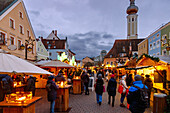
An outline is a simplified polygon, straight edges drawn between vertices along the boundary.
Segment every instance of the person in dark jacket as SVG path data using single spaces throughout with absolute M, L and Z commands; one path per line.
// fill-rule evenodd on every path
M 97 102 L 100 106 L 101 105 L 102 99 L 103 89 L 103 85 L 104 83 L 102 78 L 102 74 L 99 74 L 98 77 L 97 81 L 96 79 L 96 84 L 95 89 Z
M 89 91 L 88 87 L 89 83 L 89 77 L 86 71 L 87 70 L 84 70 L 81 77 L 82 81 L 84 84 L 86 90 L 85 91 L 85 95 L 89 95 Z
M 102 74 L 102 78 L 104 78 L 104 74 L 102 69 L 101 68 L 97 74 L 97 78 L 98 78 L 98 75 L 101 74 Z
M 34 75 L 29 75 L 29 79 L 27 81 L 26 91 L 32 91 L 33 96 L 35 96 L 35 85 L 36 79 L 32 76 Z
M 146 108 L 140 101 L 139 103 L 140 98 L 140 94 L 139 90 L 135 87 L 133 85 L 138 86 L 140 88 L 144 88 L 144 84 L 142 82 L 142 77 L 139 75 L 135 75 L 134 79 L 136 80 L 132 83 L 134 84 L 129 88 L 128 96 L 127 94 L 127 100 L 128 104 L 130 104 L 129 110 L 133 113 L 144 113 Z M 148 88 L 145 84 L 145 88 L 147 88 L 148 90 Z
M 63 72 L 61 70 L 55 78 L 55 80 L 56 82 L 61 81 L 66 81 L 66 80 L 63 75 Z
M 151 91 L 153 87 L 153 83 L 150 77 L 150 75 L 145 75 L 146 79 L 145 78 L 144 83 L 148 88 L 148 107 L 150 107 L 150 101 Z
M 47 91 L 47 97 L 49 102 L 51 102 L 50 105 L 50 113 L 54 113 L 55 102 L 57 94 L 57 89 L 59 89 L 58 85 L 55 85 L 57 84 L 53 81 L 54 77 L 54 75 L 53 77 L 52 75 L 48 77 L 47 86 L 49 83 L 49 89 Z
M 107 90 L 109 96 L 108 101 L 109 99 L 108 104 L 110 104 L 111 100 L 111 96 L 112 98 L 112 107 L 114 107 L 114 103 L 116 94 L 117 83 L 115 79 L 113 78 L 115 77 L 113 73 L 111 76 L 111 78 L 108 83 Z
M 126 78 L 126 84 L 127 86 L 131 86 L 133 83 L 133 81 L 132 74 L 129 74 Z

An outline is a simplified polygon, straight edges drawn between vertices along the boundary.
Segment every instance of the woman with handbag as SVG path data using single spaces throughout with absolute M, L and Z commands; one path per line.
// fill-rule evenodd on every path
M 120 103 L 121 101 L 120 107 L 125 107 L 125 105 L 123 103 L 126 95 L 126 91 L 128 88 L 125 81 L 126 77 L 126 75 L 125 75 L 121 77 L 120 78 L 120 85 L 122 85 L 123 89 L 122 93 L 121 94 Z
M 103 89 L 104 91 L 103 87 L 104 89 L 103 85 L 104 83 L 102 78 L 102 74 L 100 74 L 99 73 L 98 78 L 96 81 L 95 89 L 97 102 L 100 106 L 101 105 L 102 99 Z

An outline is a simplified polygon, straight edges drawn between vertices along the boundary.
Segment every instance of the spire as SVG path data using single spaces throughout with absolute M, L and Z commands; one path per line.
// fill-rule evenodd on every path
M 130 5 L 134 5 L 135 4 L 135 0 L 130 0 Z
M 130 0 L 130 5 L 127 9 L 127 14 L 133 14 L 138 12 L 138 8 L 135 4 L 135 0 Z

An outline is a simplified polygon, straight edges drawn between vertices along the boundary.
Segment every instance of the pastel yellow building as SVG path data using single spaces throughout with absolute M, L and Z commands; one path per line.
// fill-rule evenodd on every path
M 138 46 L 138 54 L 139 58 L 142 54 L 146 53 L 144 54 L 148 54 L 148 39 L 146 37 L 146 39 L 139 43 Z
M 0 48 L 6 51 L 7 51 L 13 55 L 17 56 L 24 59 L 25 57 L 25 49 L 23 50 L 22 51 L 20 47 L 23 43 L 24 46 L 26 42 L 27 39 L 28 41 L 30 36 L 32 41 L 33 40 L 35 40 L 35 35 L 30 21 L 27 13 L 26 9 L 22 0 L 2 0 L 0 3 L 0 4 L 2 7 L 0 9 Z M 34 41 L 33 44 L 28 45 L 28 47 L 32 48 L 32 50 L 31 52 L 27 52 L 27 59 L 31 60 L 35 60 L 36 58 L 36 42 Z

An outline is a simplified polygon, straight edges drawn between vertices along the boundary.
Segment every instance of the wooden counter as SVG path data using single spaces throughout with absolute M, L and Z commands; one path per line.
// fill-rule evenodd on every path
M 81 79 L 73 79 L 73 94 L 81 94 Z
M 0 102 L 0 107 L 3 108 L 3 113 L 35 113 L 35 103 L 43 98 L 41 97 L 33 97 L 33 99 L 29 100 L 24 103 L 21 104 L 17 103 L 7 103 L 6 101 Z
M 57 91 L 57 98 L 55 102 L 55 112 L 60 111 L 67 111 L 69 107 L 69 87 L 71 87 L 71 85 L 68 85 L 64 87 L 59 87 L 59 89 Z

